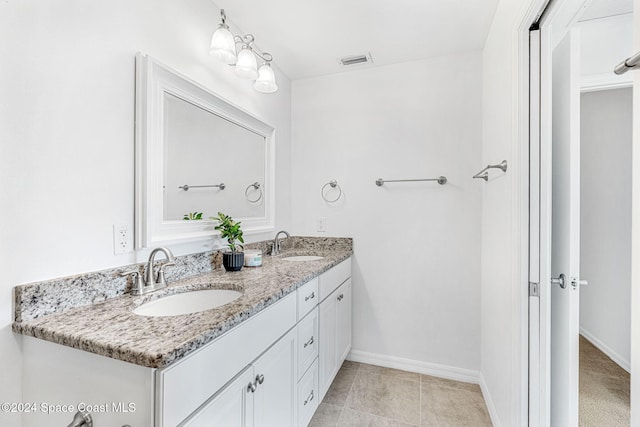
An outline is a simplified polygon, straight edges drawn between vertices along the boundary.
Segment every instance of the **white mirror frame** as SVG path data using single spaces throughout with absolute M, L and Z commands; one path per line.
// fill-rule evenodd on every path
M 242 222 L 245 235 L 274 230 L 274 179 L 275 129 L 247 112 L 229 102 L 201 85 L 160 63 L 150 56 L 139 53 L 136 56 L 136 119 L 135 142 L 135 246 L 137 250 L 175 243 L 194 242 L 219 236 L 219 232 L 214 230 L 215 223 L 210 220 L 195 221 L 173 220 L 163 220 L 163 211 L 164 119 L 164 94 L 169 93 L 265 137 L 265 181 L 263 186 L 264 216 L 247 218 L 233 218 Z M 242 153 L 236 154 L 241 164 Z

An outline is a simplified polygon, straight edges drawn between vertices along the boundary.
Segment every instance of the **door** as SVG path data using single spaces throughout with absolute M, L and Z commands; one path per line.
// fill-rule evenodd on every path
M 579 294 L 579 254 L 580 162 L 580 110 L 579 33 L 573 28 L 552 51 L 552 168 L 551 269 L 550 292 L 551 306 L 550 333 L 551 337 L 550 354 L 550 400 L 551 426 L 569 427 L 578 425 L 578 380 Z
M 337 289 L 325 299 L 319 306 L 319 387 L 320 393 L 319 400 L 322 401 L 333 379 L 333 375 L 337 368 L 337 358 L 336 354 L 337 350 L 336 344 L 337 318 L 337 296 L 339 291 Z
M 352 302 L 351 279 L 348 279 L 345 283 L 341 285 L 338 291 L 337 301 L 336 324 L 337 329 L 336 332 L 336 362 L 338 369 L 347 356 L 351 349 L 352 341 L 352 313 L 351 306 Z
M 254 426 L 259 427 L 294 427 L 296 423 L 296 401 L 297 395 L 296 391 L 297 379 L 297 330 L 293 328 L 254 363 L 256 390 L 254 394 Z
M 179 425 L 185 427 L 209 427 L 214 426 L 253 427 L 253 418 L 254 394 L 248 386 L 253 381 L 254 371 L 252 366 L 249 366 L 226 386 L 209 400 L 202 409 L 198 411 L 189 419 Z

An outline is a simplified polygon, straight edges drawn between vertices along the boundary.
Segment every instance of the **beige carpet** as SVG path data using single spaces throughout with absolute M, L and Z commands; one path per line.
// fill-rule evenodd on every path
M 630 425 L 630 375 L 584 338 L 580 335 L 579 406 L 579 425 L 585 427 L 613 427 Z

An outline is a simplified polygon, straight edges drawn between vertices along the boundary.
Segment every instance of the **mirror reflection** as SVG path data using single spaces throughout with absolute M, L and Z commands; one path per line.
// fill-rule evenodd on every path
M 222 211 L 234 217 L 242 218 L 264 216 L 263 192 L 265 179 L 265 160 L 266 144 L 265 137 L 239 124 L 211 112 L 170 93 L 164 92 L 164 139 L 163 220 L 206 219 Z

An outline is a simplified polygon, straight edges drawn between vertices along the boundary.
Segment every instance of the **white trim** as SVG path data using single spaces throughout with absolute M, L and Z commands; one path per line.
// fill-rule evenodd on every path
M 616 352 L 604 343 L 582 327 L 580 327 L 580 334 L 587 340 L 611 359 L 619 366 L 626 371 L 630 373 L 631 368 L 630 362 Z
M 581 92 L 588 92 L 605 90 L 631 87 L 633 86 L 633 82 L 628 74 L 622 75 L 615 75 L 613 72 L 608 73 L 585 75 L 581 77 Z
M 479 383 L 484 400 L 487 407 L 492 424 L 495 427 L 501 427 L 496 409 L 495 410 L 495 405 L 485 381 L 484 376 L 480 372 L 480 381 Z
M 398 357 L 366 352 L 358 350 L 352 350 L 347 357 L 347 360 L 379 366 L 398 369 L 452 380 L 476 384 L 480 383 L 480 372 L 472 370 L 444 365 L 433 363 L 420 361 Z

